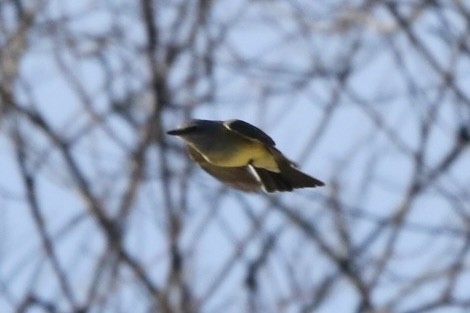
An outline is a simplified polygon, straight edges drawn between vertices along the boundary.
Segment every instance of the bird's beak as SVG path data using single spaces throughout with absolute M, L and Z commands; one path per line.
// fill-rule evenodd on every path
M 177 136 L 181 134 L 181 129 L 176 129 L 172 130 L 165 132 L 169 135 L 173 135 Z
M 184 135 L 188 133 L 188 129 L 186 128 L 181 128 L 172 130 L 165 132 L 169 135 L 180 136 Z

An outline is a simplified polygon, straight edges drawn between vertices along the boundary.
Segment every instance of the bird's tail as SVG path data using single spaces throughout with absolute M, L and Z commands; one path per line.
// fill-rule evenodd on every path
M 291 191 L 297 188 L 303 188 L 323 186 L 324 184 L 323 182 L 306 174 L 305 174 L 293 167 L 289 166 L 284 168 L 282 168 L 280 173 L 273 172 L 265 169 L 252 167 L 251 168 L 255 173 L 266 192 L 285 191 Z
M 292 191 L 294 187 L 293 187 L 291 183 L 285 179 L 280 173 L 276 173 L 262 168 L 257 168 L 250 165 L 250 168 L 261 184 L 263 188 L 266 192 L 285 191 Z
M 291 166 L 281 166 L 281 174 L 283 178 L 291 184 L 292 188 L 300 188 L 315 187 L 324 186 L 324 182 L 321 181 L 302 172 L 295 168 Z
M 297 188 L 303 188 L 324 186 L 323 182 L 302 172 L 296 168 L 295 164 L 284 156 L 280 151 L 272 147 L 271 150 L 279 168 L 279 172 L 274 172 L 266 169 L 250 166 L 267 192 L 282 191 L 291 191 Z

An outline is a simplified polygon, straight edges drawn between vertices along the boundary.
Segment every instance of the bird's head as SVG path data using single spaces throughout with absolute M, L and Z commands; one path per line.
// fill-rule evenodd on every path
M 222 122 L 218 121 L 202 120 L 198 119 L 194 119 L 186 122 L 176 129 L 168 131 L 167 130 L 167 134 L 181 137 L 183 139 L 188 142 L 193 143 L 197 143 L 202 140 L 209 140 L 219 131 L 224 128 Z

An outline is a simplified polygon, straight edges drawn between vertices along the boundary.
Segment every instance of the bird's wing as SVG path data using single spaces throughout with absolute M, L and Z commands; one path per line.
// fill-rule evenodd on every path
M 275 144 L 272 138 L 265 133 L 260 129 L 248 123 L 241 120 L 229 120 L 222 123 L 228 129 L 239 134 L 240 135 L 250 140 L 255 140 L 260 142 L 269 146 L 274 146 Z
M 223 183 L 230 186 L 244 191 L 251 192 L 260 191 L 261 184 L 255 176 L 251 173 L 247 167 L 219 167 L 212 164 L 206 161 L 204 157 L 196 150 L 190 146 L 188 146 L 188 152 L 191 158 L 205 171 L 212 176 L 219 180 Z

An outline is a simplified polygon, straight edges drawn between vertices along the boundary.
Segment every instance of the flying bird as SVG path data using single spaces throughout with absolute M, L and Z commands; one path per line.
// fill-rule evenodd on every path
M 292 189 L 324 186 L 323 182 L 300 171 L 295 164 L 287 158 L 276 148 L 274 140 L 260 129 L 242 120 L 233 120 L 219 121 L 194 119 L 188 121 L 178 128 L 167 132 L 167 134 L 181 137 L 185 141 L 190 157 L 205 171 L 227 185 L 245 191 L 257 191 L 263 188 L 266 192 L 287 191 L 292 191 Z

